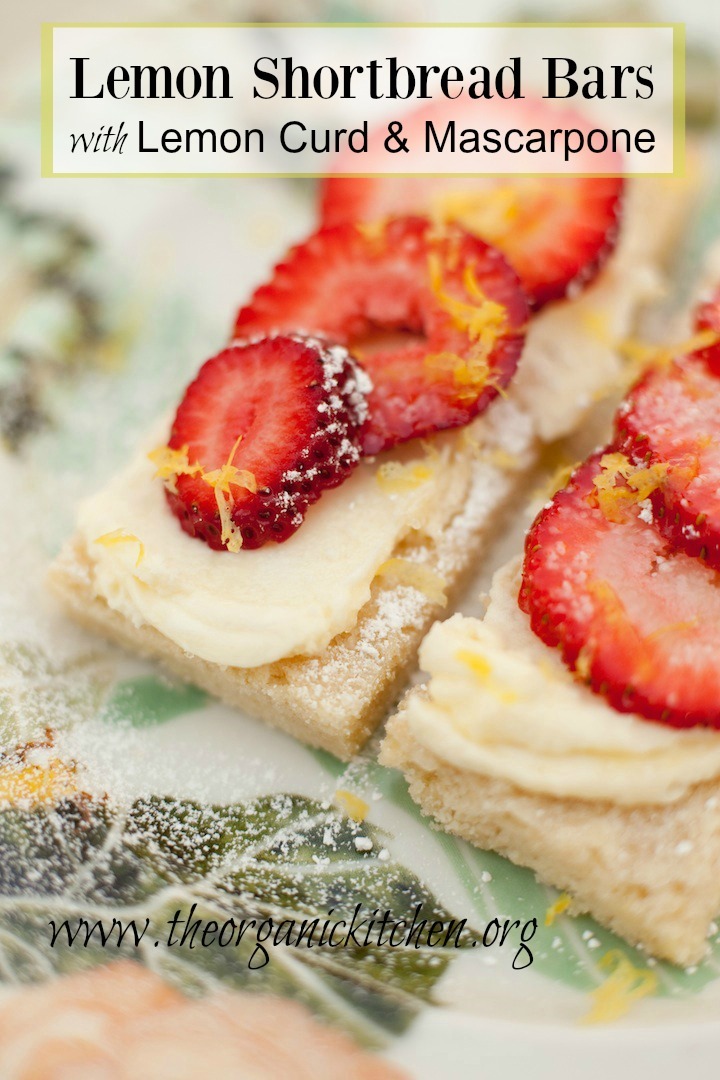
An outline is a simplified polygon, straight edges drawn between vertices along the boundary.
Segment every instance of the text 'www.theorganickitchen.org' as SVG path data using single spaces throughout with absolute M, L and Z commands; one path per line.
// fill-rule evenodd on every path
M 145 946 L 185 949 L 207 948 L 242 949 L 250 970 L 260 969 L 270 962 L 273 948 L 285 947 L 325 950 L 383 948 L 391 949 L 440 950 L 471 948 L 500 948 L 511 957 L 512 970 L 522 970 L 532 965 L 534 957 L 529 945 L 537 930 L 537 919 L 526 920 L 492 918 L 481 931 L 468 927 L 467 920 L 423 918 L 421 903 L 415 907 L 412 919 L 396 919 L 389 910 L 365 911 L 359 903 L 349 918 L 333 918 L 334 908 L 326 916 L 298 919 L 227 919 L 223 922 L 198 916 L 196 903 L 187 910 L 179 909 L 160 926 L 147 917 L 121 920 L 116 917 L 94 920 L 78 916 L 69 919 L 49 921 L 50 946 L 70 948 L 136 949 Z

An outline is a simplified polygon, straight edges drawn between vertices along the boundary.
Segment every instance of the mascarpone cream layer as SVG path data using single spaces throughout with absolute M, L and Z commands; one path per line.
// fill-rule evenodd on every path
M 473 463 L 464 435 L 457 433 L 436 439 L 429 456 L 415 442 L 391 457 L 412 470 L 414 461 L 423 465 L 428 477 L 401 491 L 377 477 L 381 461 L 362 463 L 340 487 L 325 493 L 308 511 L 305 522 L 287 542 L 235 553 L 219 552 L 185 534 L 166 504 L 162 481 L 153 478 L 154 468 L 143 451 L 107 487 L 80 506 L 78 529 L 90 554 L 93 591 L 138 626 L 151 625 L 191 654 L 222 665 L 252 667 L 300 654 L 311 655 L 321 652 L 336 635 L 353 627 L 379 568 L 412 531 L 435 539 L 462 506 L 467 494 Z M 144 550 L 138 565 L 138 542 L 99 543 L 97 539 L 117 530 L 137 538 Z
M 495 574 L 486 615 L 482 621 L 457 615 L 433 627 L 420 649 L 421 668 L 431 675 L 426 694 L 414 694 L 408 699 L 407 714 L 413 735 L 433 753 L 453 766 L 510 782 L 522 790 L 560 797 L 606 800 L 620 804 L 671 803 L 684 795 L 691 786 L 720 775 L 720 732 L 704 729 L 678 730 L 628 714 L 618 713 L 573 677 L 556 651 L 546 646 L 533 633 L 517 602 L 521 562 L 517 559 Z

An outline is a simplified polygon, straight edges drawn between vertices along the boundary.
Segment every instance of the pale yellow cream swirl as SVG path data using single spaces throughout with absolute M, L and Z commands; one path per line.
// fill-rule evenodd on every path
M 434 626 L 421 648 L 421 666 L 430 676 L 427 694 L 410 696 L 407 713 L 413 735 L 438 757 L 459 768 L 502 779 L 526 791 L 562 797 L 602 800 L 623 804 L 666 803 L 679 799 L 696 783 L 720 776 L 720 732 L 707 729 L 680 730 L 616 711 L 574 678 L 556 652 L 533 635 L 527 618 L 518 606 L 519 559 L 495 575 L 486 616 L 482 621 L 457 615 Z

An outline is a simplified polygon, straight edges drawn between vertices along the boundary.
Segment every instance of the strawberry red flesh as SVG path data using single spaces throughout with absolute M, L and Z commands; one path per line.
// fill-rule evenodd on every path
M 397 218 L 371 231 L 351 224 L 321 230 L 291 252 L 237 316 L 235 332 L 238 337 L 297 329 L 320 334 L 347 346 L 369 372 L 374 386 L 369 401 L 370 419 L 363 432 L 363 452 L 371 455 L 405 440 L 465 424 L 485 409 L 515 373 L 529 309 L 515 274 L 497 250 L 457 228 L 435 229 L 423 218 Z
M 708 368 L 701 354 L 679 358 L 667 369 L 653 369 L 636 385 L 619 411 L 616 423 L 616 438 L 621 449 L 636 463 L 668 465 L 667 474 L 662 484 L 650 497 L 656 527 L 678 548 L 693 556 L 705 559 L 710 566 L 720 570 L 720 381 Z
M 544 642 L 561 650 L 564 660 L 618 711 L 630 712 L 677 727 L 704 725 L 720 728 L 720 585 L 717 575 L 701 561 L 673 549 L 636 506 L 627 508 L 620 521 L 608 520 L 596 503 L 594 479 L 601 471 L 601 454 L 597 454 L 576 471 L 568 484 L 539 515 L 527 536 L 520 605 L 529 615 L 532 629 Z
M 373 222 L 398 213 L 424 214 L 445 222 L 453 222 L 500 248 L 516 270 L 535 308 L 580 289 L 592 281 L 615 246 L 619 226 L 623 180 L 616 177 L 531 178 L 510 176 L 494 178 L 394 177 L 366 178 L 326 178 L 321 193 L 321 223 L 326 226 L 349 222 Z
M 203 365 L 181 402 L 172 427 L 169 448 L 180 452 L 186 447 L 188 464 L 202 466 L 199 475 L 182 474 L 172 478 L 167 491 L 168 502 L 185 530 L 217 549 L 225 547 L 219 500 L 226 500 L 238 546 L 256 548 L 268 541 L 283 542 L 302 524 L 307 507 L 319 498 L 323 491 L 344 481 L 360 459 L 359 432 L 367 414 L 365 396 L 370 387 L 367 377 L 341 347 L 328 348 L 309 338 L 277 336 L 226 349 Z M 205 478 L 228 465 L 238 471 L 227 474 L 226 490 Z

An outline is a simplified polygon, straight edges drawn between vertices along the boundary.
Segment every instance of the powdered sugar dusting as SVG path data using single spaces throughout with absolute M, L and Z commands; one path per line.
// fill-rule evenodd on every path
M 418 588 L 405 584 L 395 585 L 375 580 L 370 601 L 360 613 L 356 627 L 332 641 L 321 657 L 299 658 L 287 672 L 288 682 L 283 684 L 283 696 L 291 685 L 293 699 L 314 723 L 354 737 L 357 720 L 375 700 L 381 709 L 385 703 L 383 689 L 390 689 L 405 672 L 428 625 L 445 610 Z M 415 536 L 407 538 L 400 551 L 401 556 L 424 564 L 452 584 L 479 554 L 478 539 L 489 532 L 495 518 L 516 489 L 517 479 L 534 461 L 537 449 L 530 418 L 509 400 L 501 400 L 473 425 L 485 451 L 473 463 L 470 485 L 462 505 L 448 509 L 450 519 L 437 542 Z M 503 451 L 507 461 L 512 456 L 514 467 L 497 463 L 497 450 Z M 272 684 L 265 685 L 266 692 L 273 694 Z

